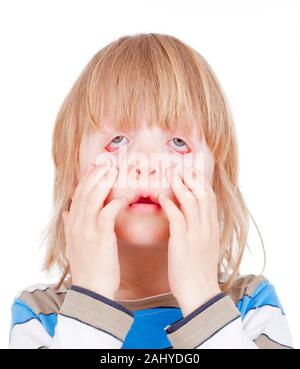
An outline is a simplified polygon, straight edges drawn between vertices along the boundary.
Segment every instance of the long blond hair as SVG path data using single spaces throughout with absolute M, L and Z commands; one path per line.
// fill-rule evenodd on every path
M 53 133 L 52 152 L 55 168 L 53 199 L 54 203 L 49 223 L 45 229 L 46 253 L 42 269 L 48 271 L 54 266 L 58 266 L 60 276 L 58 288 L 70 274 L 69 264 L 67 258 L 62 216 L 63 210 L 68 210 L 71 204 L 71 198 L 79 179 L 79 149 L 83 134 L 99 128 L 105 116 L 113 117 L 117 127 L 124 127 L 135 128 L 139 125 L 137 108 L 143 101 L 148 124 L 158 124 L 165 129 L 176 126 L 182 129 L 191 130 L 194 118 L 202 128 L 209 148 L 215 160 L 213 187 L 217 197 L 220 232 L 219 273 L 225 273 L 228 277 L 222 285 L 222 290 L 226 292 L 240 273 L 240 265 L 247 242 L 250 214 L 239 188 L 238 179 L 238 152 L 234 124 L 226 97 L 213 71 L 204 57 L 192 48 L 173 36 L 154 33 L 120 37 L 96 53 L 81 73 L 65 99 L 57 115 Z

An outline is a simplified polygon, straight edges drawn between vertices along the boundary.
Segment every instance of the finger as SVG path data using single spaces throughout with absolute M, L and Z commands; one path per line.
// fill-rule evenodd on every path
M 105 165 L 98 165 L 100 166 L 95 166 L 83 177 L 78 186 L 72 199 L 70 210 L 70 218 L 73 224 L 77 224 L 78 227 L 82 224 L 85 214 L 85 206 L 87 195 L 91 189 L 95 186 L 97 182 L 101 180 L 101 179 L 109 169 L 109 165 L 103 166 Z
M 182 213 L 174 203 L 173 201 L 162 195 L 158 195 L 158 200 L 161 206 L 164 211 L 169 222 L 169 226 L 170 238 L 176 240 L 181 245 L 185 244 L 186 240 L 187 229 L 185 217 Z
M 101 211 L 104 202 L 116 180 L 119 172 L 116 167 L 110 167 L 107 172 L 94 187 L 87 196 L 85 203 L 84 215 L 83 226 L 87 229 L 93 229 L 97 228 L 98 218 L 99 211 Z
M 215 199 L 215 195 L 210 184 L 206 179 L 203 171 L 196 168 L 184 168 L 184 177 L 183 179 L 188 188 L 190 188 L 195 197 L 198 204 L 200 219 L 203 222 L 215 220 L 217 216 L 216 203 Z
M 181 168 L 181 165 L 174 168 L 168 168 L 167 173 L 167 178 L 174 193 L 180 204 L 180 206 L 185 217 L 187 226 L 187 231 L 190 232 L 194 230 L 194 228 L 198 226 L 200 221 L 198 204 L 194 196 L 190 190 L 186 187 L 181 178 L 178 172 Z
M 87 170 L 79 182 L 74 193 L 72 197 L 72 200 L 76 200 L 81 198 L 88 193 L 93 186 L 97 183 L 106 172 L 111 165 L 111 161 L 107 160 L 106 162 L 98 165 L 93 165 L 92 163 L 92 168 Z
M 107 204 L 100 212 L 98 216 L 97 222 L 97 226 L 100 232 L 108 232 L 113 235 L 115 223 L 115 219 L 119 211 L 124 207 L 128 205 L 128 199 L 124 197 L 123 197 L 121 198 L 114 199 Z
M 194 170 L 196 178 L 197 183 L 203 183 L 204 197 L 203 201 L 202 202 L 204 206 L 199 210 L 203 210 L 203 215 L 206 214 L 212 221 L 217 220 L 218 222 L 218 218 L 217 203 L 216 194 L 213 189 L 211 184 L 205 177 L 204 173 L 200 170 L 196 168 Z
M 194 168 L 190 168 L 184 167 L 183 170 L 182 175 L 182 179 L 187 188 L 191 191 L 195 198 L 197 200 L 201 199 L 204 195 L 205 191 L 205 187 L 204 182 L 201 177 L 201 173 L 200 172 L 198 177 L 197 175 L 196 177 Z
M 77 185 L 73 194 L 72 195 L 72 201 L 75 196 L 75 199 L 78 195 L 78 194 L 80 191 L 84 181 L 85 181 L 90 174 L 93 170 L 95 167 L 95 165 L 93 164 L 89 164 L 87 168 L 83 175 L 80 179 L 78 184 Z

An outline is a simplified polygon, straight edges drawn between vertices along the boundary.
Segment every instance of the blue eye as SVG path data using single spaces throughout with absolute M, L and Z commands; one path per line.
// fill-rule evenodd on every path
M 121 145 L 121 144 L 124 138 L 127 142 L 129 141 L 125 136 L 121 135 L 118 136 L 116 136 L 106 147 L 107 150 L 109 151 L 113 151 L 123 145 Z
M 191 151 L 189 147 L 185 142 L 185 141 L 180 138 L 176 137 L 169 140 L 171 141 L 175 144 L 171 147 L 183 154 L 186 154 L 190 152 Z

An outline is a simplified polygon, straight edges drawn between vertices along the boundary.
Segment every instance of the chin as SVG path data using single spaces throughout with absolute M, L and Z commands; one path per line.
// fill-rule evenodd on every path
M 116 218 L 115 227 L 116 236 L 118 240 L 128 243 L 133 246 L 138 247 L 147 247 L 147 245 L 152 247 L 156 245 L 158 247 L 162 247 L 162 244 L 167 244 L 169 237 L 169 227 L 168 223 L 162 222 L 162 220 L 158 221 L 157 219 L 149 219 L 141 217 L 140 219 L 134 219 L 124 216 L 123 218 L 121 215 Z

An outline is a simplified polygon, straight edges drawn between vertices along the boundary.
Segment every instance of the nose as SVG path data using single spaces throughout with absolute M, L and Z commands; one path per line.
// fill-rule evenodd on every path
M 150 177 L 151 179 L 156 178 L 157 175 L 159 171 L 158 164 L 159 163 L 153 163 L 155 164 L 150 163 L 146 164 L 148 163 L 141 164 L 143 163 L 139 163 L 135 165 L 134 165 L 132 169 L 132 172 L 137 180 L 141 180 L 139 179 Z
M 128 166 L 128 176 L 130 180 L 136 183 L 139 183 L 139 186 L 158 185 L 159 180 L 160 166 L 160 162 L 159 157 L 151 157 L 146 155 L 140 157 L 135 160 L 131 161 Z
M 150 175 L 152 175 L 156 173 L 156 169 L 151 169 L 148 171 Z M 140 168 L 136 168 L 136 173 L 137 175 L 141 175 L 142 171 Z
M 147 179 L 147 178 L 152 180 L 157 177 L 159 173 L 159 169 L 161 157 L 163 150 L 160 137 L 153 131 L 148 129 L 146 130 L 141 130 L 140 135 L 137 139 L 128 157 L 128 163 L 129 175 L 137 180 Z

